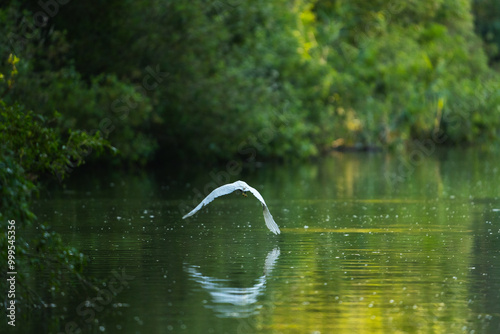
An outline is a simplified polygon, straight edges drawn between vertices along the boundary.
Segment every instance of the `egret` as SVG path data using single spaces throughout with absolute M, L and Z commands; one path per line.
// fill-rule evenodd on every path
M 204 206 L 208 204 L 218 197 L 229 194 L 235 191 L 239 191 L 243 196 L 247 197 L 246 192 L 250 192 L 261 202 L 263 209 L 263 213 L 266 225 L 270 231 L 276 234 L 280 234 L 280 230 L 278 226 L 275 222 L 263 198 L 259 192 L 255 189 L 243 181 L 236 181 L 236 182 L 228 184 L 223 185 L 215 189 L 200 203 L 193 210 L 182 217 L 184 219 L 193 215 L 197 212 Z

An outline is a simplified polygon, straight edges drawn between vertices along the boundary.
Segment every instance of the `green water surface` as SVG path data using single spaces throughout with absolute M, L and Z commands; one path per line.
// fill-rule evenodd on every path
M 267 164 L 230 175 L 224 166 L 205 171 L 189 172 L 150 171 L 128 175 L 74 175 L 65 189 L 59 187 L 39 198 L 35 213 L 61 234 L 66 242 L 88 255 L 90 260 L 86 273 L 103 280 L 102 293 L 66 295 L 54 302 L 52 314 L 65 316 L 55 329 L 64 333 L 76 329 L 93 333 L 477 333 L 500 333 L 500 160 L 497 153 L 470 150 L 439 152 L 414 151 L 406 157 L 381 153 L 335 154 L 322 160 L 294 166 Z M 211 190 L 216 182 L 224 181 L 228 174 L 231 182 L 242 179 L 260 191 L 282 232 L 277 237 L 266 229 L 259 202 L 254 198 L 231 194 L 216 200 L 192 217 L 182 220 L 185 208 L 193 208 L 201 195 Z M 48 316 L 43 327 L 53 332 Z M 27 324 L 25 328 L 37 328 L 38 324 Z

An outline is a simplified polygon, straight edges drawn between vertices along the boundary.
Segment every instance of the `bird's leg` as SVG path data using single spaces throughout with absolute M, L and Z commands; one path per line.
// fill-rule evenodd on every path
M 246 192 L 242 192 L 244 191 L 241 192 L 244 197 L 248 197 L 247 196 Z

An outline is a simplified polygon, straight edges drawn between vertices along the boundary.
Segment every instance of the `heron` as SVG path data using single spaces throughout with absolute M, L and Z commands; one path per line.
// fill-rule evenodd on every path
M 280 234 L 280 230 L 273 218 L 263 198 L 259 192 L 255 189 L 247 184 L 246 182 L 239 180 L 233 183 L 223 185 L 215 189 L 200 203 L 191 211 L 182 217 L 184 219 L 193 215 L 197 212 L 204 206 L 208 204 L 218 197 L 229 194 L 235 191 L 239 191 L 243 196 L 247 197 L 247 192 L 251 193 L 261 202 L 263 209 L 263 213 L 265 222 L 270 231 L 277 235 Z

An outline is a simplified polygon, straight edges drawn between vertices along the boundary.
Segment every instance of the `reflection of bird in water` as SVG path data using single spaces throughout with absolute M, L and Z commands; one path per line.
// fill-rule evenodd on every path
M 203 207 L 211 202 L 216 198 L 233 192 L 238 191 L 246 197 L 246 192 L 249 191 L 260 201 L 263 207 L 263 213 L 266 225 L 271 231 L 276 234 L 280 234 L 280 230 L 278 226 L 275 222 L 262 196 L 257 190 L 253 188 L 243 181 L 237 181 L 230 184 L 223 185 L 215 189 L 195 208 L 190 212 L 182 217 L 184 219 L 193 215 Z
M 213 309 L 218 317 L 229 318 L 227 317 L 238 318 L 245 318 L 257 313 L 260 306 L 258 304 L 258 297 L 263 294 L 267 277 L 271 272 L 280 254 L 279 248 L 274 248 L 267 255 L 264 265 L 264 274 L 258 278 L 257 283 L 250 287 L 242 288 L 231 287 L 227 286 L 228 279 L 220 279 L 202 275 L 198 270 L 198 266 L 189 265 L 184 268 L 197 283 L 212 296 L 213 306 L 205 305 L 205 307 Z

